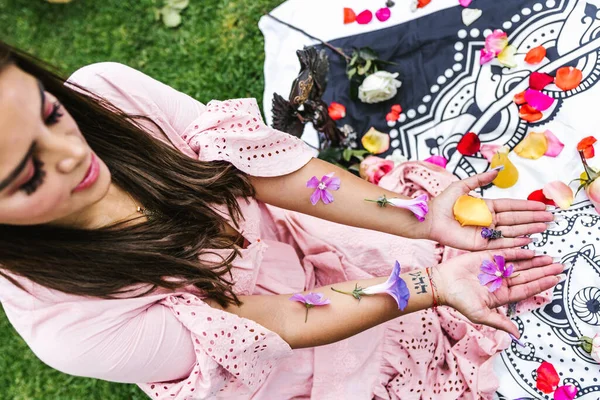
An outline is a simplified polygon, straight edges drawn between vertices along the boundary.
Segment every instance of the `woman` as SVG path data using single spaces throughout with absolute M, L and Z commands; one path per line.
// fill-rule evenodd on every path
M 219 398 L 447 398 L 488 396 L 495 388 L 489 357 L 509 343 L 507 332 L 519 337 L 518 329 L 494 308 L 531 297 L 555 285 L 564 266 L 520 248 L 532 242 L 526 235 L 544 231 L 553 217 L 541 203 L 515 200 L 486 201 L 504 238 L 484 240 L 476 227 L 461 227 L 453 218 L 452 207 L 457 197 L 494 180 L 497 170 L 454 183 L 429 203 L 430 212 L 421 223 L 406 209 L 378 206 L 363 199 L 398 196 L 315 158 L 300 140 L 264 126 L 254 100 L 232 100 L 204 105 L 128 67 L 110 63 L 91 65 L 76 72 L 67 83 L 29 57 L 3 44 L 0 48 L 0 270 L 0 299 L 12 324 L 41 360 L 64 373 L 139 384 L 153 399 L 188 399 Z M 358 300 L 343 293 L 384 282 L 398 259 L 411 296 L 403 312 L 391 297 L 383 293 Z M 519 274 L 505 280 L 494 294 L 476 280 L 480 264 L 498 254 L 514 264 Z M 415 191 L 419 180 L 433 194 L 449 184 L 447 176 L 417 163 L 407 163 L 404 190 Z M 307 180 L 332 173 L 342 181 L 331 204 L 311 204 Z M 291 293 L 319 292 L 330 300 L 330 304 L 309 309 L 289 299 Z M 440 264 L 442 245 L 469 250 L 487 250 L 454 257 Z

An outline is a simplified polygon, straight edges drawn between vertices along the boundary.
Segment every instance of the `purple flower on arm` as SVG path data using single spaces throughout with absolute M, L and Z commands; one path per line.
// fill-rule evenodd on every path
M 514 268 L 513 264 L 506 265 L 504 257 L 495 254 L 493 262 L 489 260 L 484 260 L 480 268 L 482 272 L 477 276 L 481 285 L 487 285 L 491 283 L 488 287 L 489 292 L 493 292 L 497 290 L 501 287 L 503 279 L 511 276 L 513 272 Z
M 375 202 L 381 207 L 384 207 L 389 204 L 395 207 L 407 209 L 412 212 L 419 221 L 423 222 L 428 212 L 428 204 L 429 196 L 424 194 L 412 199 L 408 199 L 394 198 L 387 199 L 385 195 L 381 196 L 377 200 L 373 200 L 365 199 L 366 201 Z
M 339 189 L 341 181 L 338 177 L 333 177 L 334 173 L 333 172 L 324 176 L 319 180 L 315 175 L 307 182 L 306 187 L 316 189 L 311 196 L 310 200 L 313 205 L 316 205 L 320 199 L 325 204 L 329 204 L 334 201 L 332 194 L 328 191 L 334 191 Z
M 307 294 L 298 293 L 293 295 L 288 300 L 296 301 L 304 304 L 306 310 L 305 323 L 307 322 L 308 310 L 313 307 L 326 305 L 330 304 L 330 300 L 325 298 L 322 293 L 313 293 L 311 292 Z
M 407 306 L 410 295 L 408 288 L 404 280 L 400 277 L 401 269 L 399 262 L 396 261 L 392 272 L 388 280 L 384 283 L 368 287 L 362 290 L 362 294 L 369 295 L 380 293 L 386 293 L 393 297 L 396 302 L 397 302 L 399 310 L 404 310 Z

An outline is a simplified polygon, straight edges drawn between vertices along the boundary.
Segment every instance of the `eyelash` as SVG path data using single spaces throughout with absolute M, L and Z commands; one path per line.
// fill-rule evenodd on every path
M 43 169 L 43 163 L 34 156 L 32 156 L 32 160 L 34 165 L 34 174 L 31 179 L 20 187 L 20 190 L 24 191 L 28 196 L 32 194 L 40 187 L 44 180 L 46 173 Z
M 48 116 L 44 122 L 48 125 L 52 125 L 57 123 L 63 115 L 60 111 L 61 107 L 60 103 L 59 102 L 55 102 L 52 107 L 52 111 Z

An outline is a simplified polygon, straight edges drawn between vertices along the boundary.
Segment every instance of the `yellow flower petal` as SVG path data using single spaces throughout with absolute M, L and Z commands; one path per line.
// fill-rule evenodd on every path
M 557 205 L 559 207 L 564 210 L 568 209 L 571 205 L 573 203 L 574 197 L 572 189 L 564 183 L 560 181 L 553 181 L 545 185 L 543 189 L 543 194 L 549 199 L 553 200 Z
M 490 164 L 490 168 L 495 168 L 499 166 L 504 166 L 503 170 L 499 172 L 497 176 L 492 182 L 494 185 L 500 188 L 507 188 L 511 187 L 516 184 L 518 179 L 519 175 L 518 171 L 514 165 L 510 160 L 508 156 L 509 149 L 505 146 L 495 154 Z
M 367 133 L 362 137 L 361 142 L 364 148 L 368 151 L 373 154 L 381 154 L 389 149 L 390 142 L 390 138 L 387 134 L 377 131 L 375 128 L 371 127 Z
M 517 65 L 516 61 L 514 57 L 518 49 L 514 46 L 510 45 L 506 47 L 505 47 L 503 51 L 497 56 L 498 61 L 503 65 L 509 68 L 515 68 Z
M 458 198 L 453 207 L 454 218 L 463 226 L 478 226 L 487 227 L 491 225 L 492 221 L 492 215 L 487 205 L 483 199 L 472 197 L 468 195 L 463 195 Z
M 541 158 L 548 150 L 548 142 L 546 137 L 544 133 L 531 132 L 514 148 L 514 152 L 521 157 L 531 159 L 533 160 Z

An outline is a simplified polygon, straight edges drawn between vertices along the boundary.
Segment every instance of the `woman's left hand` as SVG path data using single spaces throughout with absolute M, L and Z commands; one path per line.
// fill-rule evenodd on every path
M 518 247 L 524 246 L 531 243 L 532 239 L 523 236 L 545 231 L 548 227 L 547 223 L 554 220 L 553 214 L 547 211 L 543 203 L 534 201 L 510 199 L 484 199 L 492 215 L 492 228 L 502 232 L 502 238 L 493 240 L 485 239 L 481 236 L 482 228 L 473 226 L 461 226 L 454 216 L 453 210 L 454 204 L 458 198 L 482 186 L 490 184 L 497 175 L 499 171 L 489 171 L 460 181 L 454 182 L 438 196 L 432 199 L 429 204 L 429 212 L 424 222 L 425 226 L 426 238 L 454 248 L 473 251 Z

